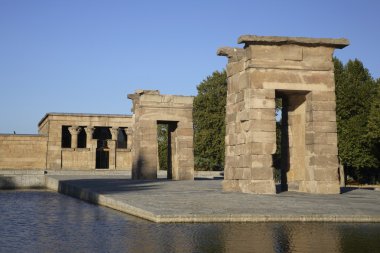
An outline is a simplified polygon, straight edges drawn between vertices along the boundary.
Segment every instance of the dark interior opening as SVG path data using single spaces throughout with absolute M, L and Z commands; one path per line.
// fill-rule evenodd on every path
M 111 135 L 109 127 L 95 127 L 95 129 L 93 135 L 93 139 L 97 139 L 96 160 L 96 168 L 99 169 L 108 169 L 109 167 L 109 150 L 107 140 L 112 139 L 112 135 Z
M 61 143 L 61 147 L 64 148 L 71 148 L 71 135 L 69 131 L 69 127 L 71 126 L 62 126 Z
M 276 147 L 276 152 L 273 156 L 274 176 L 276 183 L 280 183 L 280 191 L 288 191 L 287 173 L 289 170 L 290 163 L 289 152 L 288 113 L 288 99 L 285 92 L 276 91 Z
M 86 130 L 85 132 L 84 127 L 80 127 L 81 129 L 78 134 L 77 145 L 78 148 L 86 148 L 86 143 L 87 137 Z
M 158 153 L 158 166 L 159 170 L 167 171 L 167 179 L 172 179 L 173 173 L 173 156 L 175 153 L 174 146 L 172 142 L 173 137 L 173 133 L 174 133 L 177 127 L 177 122 L 169 121 L 157 121 L 157 131 Z
M 103 140 L 112 139 L 112 136 L 109 127 L 95 127 L 93 134 L 93 139 Z
M 120 128 L 118 129 L 117 142 L 117 148 L 121 149 L 125 149 L 129 147 L 127 147 L 128 138 L 124 130 L 124 128 Z
M 276 118 L 277 126 L 276 130 L 277 136 L 277 148 L 276 153 L 274 156 L 274 165 L 280 184 L 281 191 L 295 190 L 299 190 L 299 182 L 305 178 L 305 152 L 306 146 L 305 142 L 306 106 L 306 96 L 309 91 L 281 90 L 276 90 Z M 290 131 L 292 131 L 292 143 L 290 143 Z

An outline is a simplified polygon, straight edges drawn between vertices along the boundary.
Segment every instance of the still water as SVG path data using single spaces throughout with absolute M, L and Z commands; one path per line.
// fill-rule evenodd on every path
M 86 203 L 70 197 L 47 191 L 0 191 L 0 252 L 182 252 L 325 252 L 380 252 L 380 224 L 309 223 L 215 223 L 201 224 L 156 224 L 106 208 Z

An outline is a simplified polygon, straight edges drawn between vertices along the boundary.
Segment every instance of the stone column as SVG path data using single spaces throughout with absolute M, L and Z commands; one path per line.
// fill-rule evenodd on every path
M 83 129 L 86 131 L 86 145 L 88 149 L 89 149 L 91 154 L 91 158 L 89 164 L 90 164 L 90 168 L 95 169 L 96 165 L 96 156 L 97 140 L 93 139 L 93 135 L 95 128 L 91 126 L 87 126 L 87 127 Z
M 123 129 L 127 137 L 127 149 L 131 149 L 133 144 L 133 132 L 131 128 L 125 128 Z
M 112 127 L 111 129 L 110 127 L 110 130 L 112 138 L 113 141 L 117 141 L 118 133 L 118 128 L 116 128 Z
M 94 130 L 94 127 L 90 126 L 88 126 L 85 128 L 84 129 L 86 133 L 86 144 L 87 148 L 88 148 L 92 149 L 93 145 L 92 144 L 93 138 L 92 138 Z
M 82 129 L 83 128 L 81 128 L 77 126 L 71 126 L 73 127 L 69 127 L 69 129 L 68 129 L 71 135 L 71 148 L 77 148 L 77 143 L 78 135 Z
M 118 134 L 118 128 L 112 127 L 110 130 L 112 138 L 111 140 L 108 140 L 109 154 L 109 168 L 111 169 L 115 169 L 116 167 L 116 145 Z

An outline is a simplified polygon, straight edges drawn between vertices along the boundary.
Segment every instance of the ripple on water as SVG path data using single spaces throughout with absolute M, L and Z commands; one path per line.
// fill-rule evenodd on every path
M 127 215 L 110 209 L 89 204 L 73 198 L 47 191 L 0 191 L 0 252 L 182 252 L 310 252 L 376 252 L 380 247 L 380 224 L 316 223 L 201 223 L 179 224 L 157 224 Z

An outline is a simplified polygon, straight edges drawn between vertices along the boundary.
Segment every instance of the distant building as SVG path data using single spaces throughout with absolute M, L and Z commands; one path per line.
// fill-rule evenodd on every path
M 193 140 L 193 123 L 192 119 L 193 97 L 189 96 L 162 95 L 156 90 L 138 90 L 133 94 L 127 95 L 133 102 L 133 115 L 54 113 L 47 113 L 38 124 L 38 135 L 0 134 L 0 170 L 59 170 L 70 171 L 106 169 L 113 170 L 131 170 L 133 179 L 157 179 L 158 160 L 157 124 L 164 124 L 168 126 L 167 159 L 168 168 L 167 177 L 176 180 L 193 179 L 194 175 Z
M 38 124 L 38 135 L 0 135 L 0 168 L 7 169 L 39 169 L 56 170 L 60 169 L 73 170 L 110 169 L 131 170 L 131 163 L 132 159 L 131 155 L 132 131 L 132 116 L 128 115 L 86 114 L 60 113 L 47 113 Z

